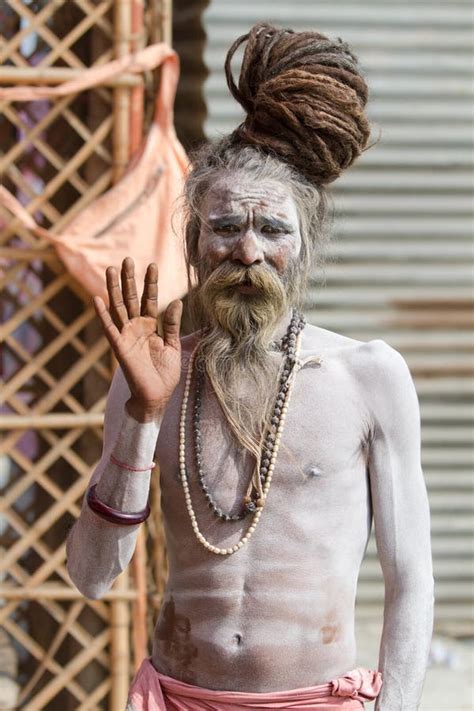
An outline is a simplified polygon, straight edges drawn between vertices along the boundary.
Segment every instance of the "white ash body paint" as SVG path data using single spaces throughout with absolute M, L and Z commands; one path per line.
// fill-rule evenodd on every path
M 207 551 L 195 540 L 178 475 L 178 432 L 186 369 L 160 423 L 139 424 L 123 411 L 130 392 L 119 368 L 115 374 L 107 404 L 103 454 L 90 483 L 100 480 L 100 497 L 108 503 L 129 511 L 143 508 L 148 497 L 149 476 L 124 474 L 108 462 L 109 452 L 137 467 L 156 455 L 160 465 L 162 504 L 169 561 L 169 580 L 153 640 L 152 662 L 161 672 L 199 686 L 249 692 L 275 691 L 319 684 L 341 675 L 358 665 L 353 617 L 358 576 L 374 516 L 379 555 L 386 583 L 385 616 L 379 667 L 385 682 L 376 704 L 377 711 L 406 711 L 417 708 L 425 673 L 432 626 L 433 592 L 428 501 L 420 461 L 419 408 L 413 381 L 402 355 L 382 340 L 360 341 L 308 324 L 303 332 L 301 358 L 309 362 L 297 374 L 270 493 L 257 532 L 237 554 L 222 558 Z M 206 223 L 233 214 L 236 227 L 204 228 L 200 251 L 217 265 L 222 259 L 265 260 L 278 271 L 299 247 L 297 214 L 282 186 L 253 186 L 238 181 L 220 188 L 207 203 Z M 131 558 L 138 531 L 100 521 L 85 506 L 68 539 L 68 568 L 76 585 L 87 596 L 100 597 Z M 202 403 L 203 469 L 214 498 L 226 511 L 238 510 L 253 466 L 247 453 L 236 449 L 218 404 L 210 393 Z M 190 486 L 194 508 L 203 534 L 220 547 L 230 547 L 241 538 L 248 522 L 222 523 L 212 516 L 198 487 L 192 455 L 189 451 Z M 293 232 L 274 233 L 266 227 L 265 215 L 288 223 Z M 182 339 L 184 364 L 197 343 L 198 333 Z M 283 336 L 290 318 L 286 313 L 275 330 L 275 338 Z M 321 356 L 321 365 L 314 367 L 310 360 Z M 193 441 L 189 421 L 186 441 Z M 242 381 L 242 391 L 253 396 Z

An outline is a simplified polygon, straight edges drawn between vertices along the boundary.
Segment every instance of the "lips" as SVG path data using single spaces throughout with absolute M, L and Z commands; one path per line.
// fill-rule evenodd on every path
M 260 292 L 260 288 L 255 285 L 254 281 L 250 275 L 251 274 L 242 274 L 243 278 L 241 282 L 236 285 L 236 289 L 239 293 L 244 294 L 257 294 Z
M 237 286 L 237 290 L 241 293 L 248 294 L 252 294 L 257 293 L 258 289 L 253 285 L 249 283 L 243 283 Z

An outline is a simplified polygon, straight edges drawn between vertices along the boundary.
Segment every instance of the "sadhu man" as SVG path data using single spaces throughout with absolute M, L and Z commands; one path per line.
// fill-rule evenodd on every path
M 329 210 L 326 187 L 366 148 L 370 130 L 364 111 L 368 93 L 355 56 L 341 39 L 334 41 L 316 32 L 295 32 L 261 24 L 233 43 L 226 60 L 228 85 L 248 115 L 235 132 L 196 154 L 185 188 L 187 260 L 198 281 L 189 298 L 197 330 L 180 339 L 181 301 L 175 300 L 165 309 L 163 338 L 156 332 L 158 268 L 150 263 L 139 304 L 132 258 L 125 259 L 120 272 L 107 268 L 109 310 L 98 296 L 93 302 L 119 364 L 113 379 L 106 407 L 103 455 L 93 474 L 79 519 L 67 539 L 68 570 L 80 591 L 89 598 L 100 598 L 130 561 L 141 522 L 150 514 L 147 502 L 154 460 L 159 462 L 169 575 L 151 652 L 132 682 L 127 710 L 358 709 L 377 697 L 376 711 L 415 711 L 420 701 L 432 631 L 433 587 L 428 501 L 420 461 L 419 404 L 411 375 L 403 356 L 381 338 L 363 342 L 306 322 L 301 309 L 308 272 L 325 251 Z M 385 586 L 384 623 L 377 671 L 356 666 L 354 606 L 358 576 L 373 518 Z M 230 61 L 238 45 L 247 41 L 238 86 L 232 80 Z

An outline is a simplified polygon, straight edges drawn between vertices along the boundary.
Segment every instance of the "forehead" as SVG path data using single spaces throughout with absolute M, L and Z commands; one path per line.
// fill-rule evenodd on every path
M 223 176 L 216 181 L 208 193 L 203 208 L 208 215 L 222 215 L 230 212 L 235 213 L 252 211 L 257 213 L 268 214 L 288 219 L 297 222 L 298 218 L 296 204 L 290 190 L 278 181 L 273 181 L 269 179 L 259 180 L 254 177 L 240 173 L 229 176 Z

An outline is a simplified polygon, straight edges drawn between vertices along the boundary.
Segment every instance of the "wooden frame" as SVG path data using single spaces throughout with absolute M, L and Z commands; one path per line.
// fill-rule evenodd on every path
M 0 467 L 3 495 L 0 505 L 1 536 L 0 589 L 0 622 L 16 651 L 21 652 L 19 705 L 29 711 L 62 709 L 95 710 L 124 708 L 131 676 L 147 652 L 147 639 L 160 603 L 166 572 L 165 554 L 160 520 L 155 516 L 141 534 L 130 573 L 123 574 L 102 601 L 86 601 L 72 585 L 65 566 L 65 538 L 80 509 L 80 504 L 92 470 L 100 454 L 104 405 L 114 367 L 107 342 L 98 329 L 90 297 L 65 270 L 53 250 L 0 208 L 0 284 L 2 288 L 0 339 L 1 354 Z M 44 103 L 39 114 L 29 105 L 0 101 L 1 177 L 35 218 L 54 231 L 62 229 L 71 218 L 119 179 L 144 134 L 144 81 L 151 77 L 124 76 L 79 96 L 70 96 Z M 83 56 L 95 54 L 91 64 L 98 65 L 157 40 L 156 20 L 161 38 L 171 39 L 171 2 L 167 0 L 77 0 L 36 3 L 35 12 L 19 0 L 8 0 L 5 7 L 7 29 L 0 46 L 1 84 L 57 84 L 78 75 L 87 66 Z M 159 516 L 159 488 L 155 481 L 152 491 L 155 513 Z M 153 551 L 150 561 L 153 574 L 147 576 L 147 548 Z M 28 40 L 37 46 L 30 57 L 25 47 Z M 131 605 L 135 624 L 131 631 Z

